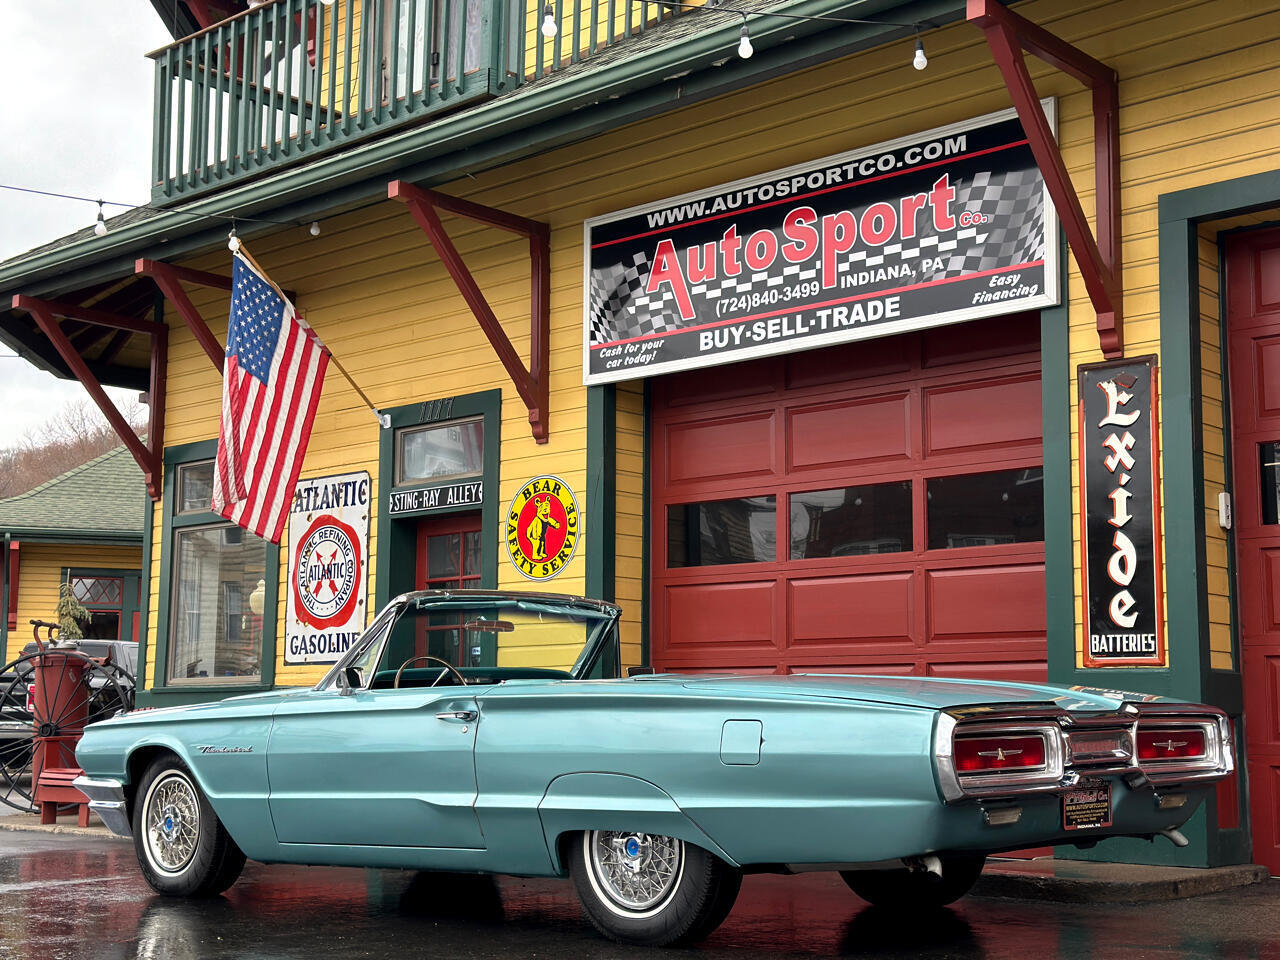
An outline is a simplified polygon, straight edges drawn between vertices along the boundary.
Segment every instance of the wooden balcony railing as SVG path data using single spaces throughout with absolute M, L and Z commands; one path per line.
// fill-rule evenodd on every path
M 540 33 L 547 0 L 272 0 L 150 54 L 155 63 L 153 202 L 163 203 L 198 195 L 469 103 L 506 93 L 528 80 L 554 73 L 641 33 L 673 15 L 672 8 L 647 0 L 550 0 L 558 28 L 554 39 Z

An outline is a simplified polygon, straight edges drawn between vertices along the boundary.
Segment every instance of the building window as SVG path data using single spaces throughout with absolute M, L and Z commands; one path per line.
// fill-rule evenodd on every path
M 1043 468 L 1036 467 L 1013 470 L 929 478 L 926 485 L 927 503 L 928 549 L 941 549 L 1000 545 L 1044 541 Z
M 221 525 L 184 528 L 174 532 L 174 609 L 171 623 L 168 674 L 169 682 L 234 680 L 256 682 L 260 679 L 260 652 L 262 645 L 262 618 L 245 608 L 243 601 L 265 580 L 267 542 L 236 527 Z
M 776 561 L 776 497 L 772 495 L 761 496 L 670 506 L 668 513 L 668 566 L 672 568 Z
M 123 578 L 99 576 L 71 576 L 70 587 L 72 594 L 88 611 L 88 619 L 80 624 L 84 638 L 113 640 L 122 638 L 121 625 L 125 594 Z
M 481 417 L 471 420 L 402 429 L 396 433 L 396 485 L 435 482 L 482 476 L 484 464 L 484 425 Z
M 157 686 L 256 686 L 269 684 L 274 672 L 275 582 L 278 578 L 279 548 L 210 512 L 214 459 L 206 456 L 168 464 L 166 490 L 166 525 L 162 563 L 162 595 L 170 598 L 162 607 L 156 668 Z M 211 442 L 168 452 L 170 459 L 182 452 L 215 453 L 216 445 Z
M 790 494 L 790 558 L 794 560 L 902 552 L 912 550 L 912 485 L 909 480 Z

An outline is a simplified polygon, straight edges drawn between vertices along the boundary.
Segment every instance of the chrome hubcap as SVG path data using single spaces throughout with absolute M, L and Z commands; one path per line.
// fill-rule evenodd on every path
M 168 873 L 178 873 L 189 863 L 195 852 L 199 825 L 199 809 L 194 789 L 187 779 L 177 774 L 169 774 L 153 785 L 148 798 L 146 810 L 146 843 L 154 866 Z
M 675 838 L 652 834 L 596 831 L 587 837 L 592 879 L 607 899 L 630 915 L 656 912 L 667 901 L 677 885 L 683 871 L 683 843 Z

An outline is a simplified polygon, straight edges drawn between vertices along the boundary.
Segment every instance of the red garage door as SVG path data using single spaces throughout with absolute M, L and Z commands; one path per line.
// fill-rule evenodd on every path
M 1228 245 L 1228 316 L 1236 554 L 1247 739 L 1249 796 L 1254 862 L 1266 865 L 1273 875 L 1280 875 L 1280 230 L 1242 235 Z
M 1038 680 L 1046 677 L 1041 410 L 1038 319 L 1024 315 L 665 377 L 654 382 L 652 430 L 652 660 L 659 669 L 692 672 L 726 669 L 761 672 L 844 671 Z

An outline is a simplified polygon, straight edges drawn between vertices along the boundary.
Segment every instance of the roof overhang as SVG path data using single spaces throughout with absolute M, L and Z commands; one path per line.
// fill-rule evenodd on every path
M 65 299 L 68 292 L 132 277 L 138 258 L 170 261 L 208 251 L 226 242 L 225 220 L 211 221 L 192 214 L 265 218 L 306 222 L 386 199 L 387 180 L 399 178 L 422 186 L 437 185 L 543 153 L 625 125 L 908 36 L 912 28 L 895 25 L 763 18 L 751 28 L 757 53 L 748 61 L 733 56 L 742 23 L 739 14 L 708 10 L 689 15 L 706 19 L 706 27 L 662 46 L 660 27 L 651 32 L 655 42 L 638 45 L 633 53 L 602 64 L 589 59 L 550 77 L 526 84 L 512 93 L 432 123 L 317 158 L 308 163 L 181 206 L 127 219 L 102 239 L 92 233 L 0 264 L 0 304 L 7 304 L 14 294 Z M 805 0 L 785 6 L 794 15 L 870 18 L 941 25 L 964 19 L 965 0 Z M 68 373 L 25 318 L 17 322 L 10 311 L 0 311 L 0 340 L 59 377 Z M 240 236 L 279 231 L 278 225 L 241 223 Z M 114 371 L 102 370 L 102 381 L 115 384 Z

